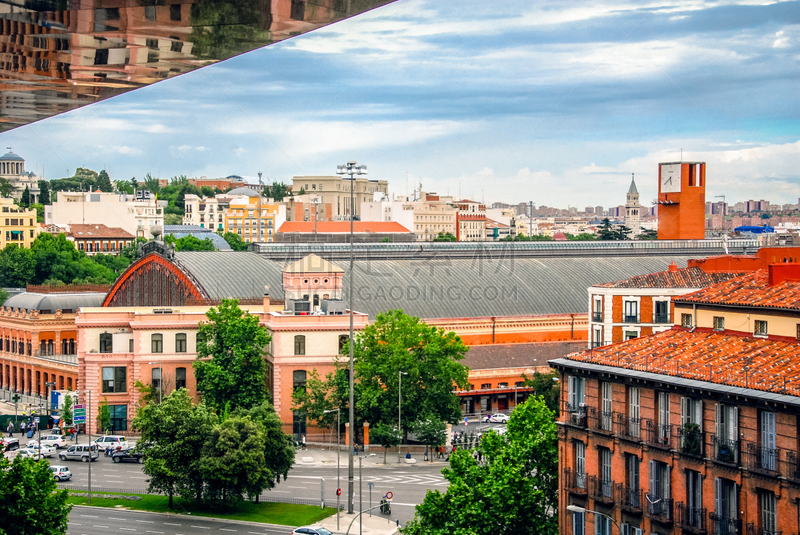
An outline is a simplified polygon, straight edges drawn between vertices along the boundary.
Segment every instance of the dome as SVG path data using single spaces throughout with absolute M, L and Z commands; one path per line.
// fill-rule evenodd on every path
M 46 313 L 53 313 L 57 310 L 72 310 L 73 312 L 82 307 L 97 307 L 101 306 L 106 294 L 98 292 L 74 293 L 58 293 L 44 294 L 28 292 L 25 292 L 9 297 L 2 306 L 9 308 L 31 310 L 36 310 Z
M 245 187 L 239 187 L 231 190 L 226 193 L 226 195 L 241 195 L 249 197 L 259 197 L 261 194 L 253 189 Z
M 24 159 L 18 155 L 10 151 L 1 157 L 0 156 L 0 161 L 15 161 L 24 162 Z

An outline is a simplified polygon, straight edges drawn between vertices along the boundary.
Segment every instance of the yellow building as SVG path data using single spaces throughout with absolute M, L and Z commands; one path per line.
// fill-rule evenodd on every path
M 223 212 L 225 231 L 237 234 L 247 243 L 263 242 L 273 242 L 275 233 L 280 226 L 286 219 L 286 208 L 283 204 L 272 202 L 253 189 L 247 188 L 237 188 L 227 193 L 231 198 L 228 208 Z
M 12 198 L 0 198 L 0 209 L 3 213 L 0 217 L 0 248 L 5 248 L 7 244 L 12 244 L 22 247 L 28 248 L 42 230 L 37 220 L 37 211 L 34 209 L 24 209 L 17 206 Z

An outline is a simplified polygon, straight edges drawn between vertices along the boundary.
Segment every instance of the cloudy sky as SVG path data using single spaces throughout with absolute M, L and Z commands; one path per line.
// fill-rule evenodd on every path
M 625 1 L 479 1 L 402 0 L 361 16 L 74 112 L 1 134 L 3 142 L 26 159 L 28 168 L 53 179 L 72 174 L 77 166 L 108 170 L 114 180 L 149 173 L 165 178 L 180 174 L 215 177 L 237 174 L 252 178 L 261 170 L 266 180 L 288 182 L 296 175 L 333 174 L 337 165 L 352 159 L 369 166 L 371 177 L 390 180 L 390 193 L 404 194 L 421 181 L 425 190 L 491 202 L 533 202 L 557 207 L 622 204 L 633 172 L 644 204 L 649 204 L 657 193 L 657 163 L 681 159 L 708 161 L 708 196 L 725 195 L 729 202 L 761 198 L 780 203 L 798 203 L 800 186 L 800 2 Z

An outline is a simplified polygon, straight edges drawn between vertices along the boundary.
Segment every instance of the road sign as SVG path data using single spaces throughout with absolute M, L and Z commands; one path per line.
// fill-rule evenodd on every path
M 393 493 L 390 491 L 386 493 L 386 498 L 390 500 L 393 498 Z
M 336 492 L 337 496 L 340 496 L 342 491 L 341 488 L 337 488 L 337 491 Z
M 12 397 L 12 399 L 14 403 L 18 403 L 20 399 L 20 396 L 18 394 L 14 394 Z
M 79 404 L 73 405 L 73 423 L 77 424 L 86 422 L 86 410 L 85 405 Z

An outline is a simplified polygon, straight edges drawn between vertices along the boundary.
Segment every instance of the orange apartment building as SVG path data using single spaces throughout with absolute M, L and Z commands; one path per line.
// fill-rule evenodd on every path
M 705 239 L 705 202 L 706 180 L 706 164 L 702 162 L 659 163 L 658 218 L 658 240 L 672 240 Z
M 77 387 L 78 372 L 76 314 L 81 306 L 98 306 L 105 296 L 105 292 L 79 292 L 67 287 L 57 293 L 47 291 L 42 288 L 12 296 L 0 308 L 0 387 L 9 393 L 14 392 L 31 396 L 47 396 L 46 382 L 56 382 L 56 390 L 72 390 Z
M 791 534 L 800 532 L 798 505 L 800 501 L 800 434 L 800 378 L 796 371 L 800 363 L 800 263 L 778 263 L 672 300 L 678 325 L 659 333 L 577 353 L 549 362 L 562 375 L 562 413 L 558 422 L 560 473 L 559 533 L 575 535 L 617 533 L 614 523 L 622 533 L 753 535 Z

